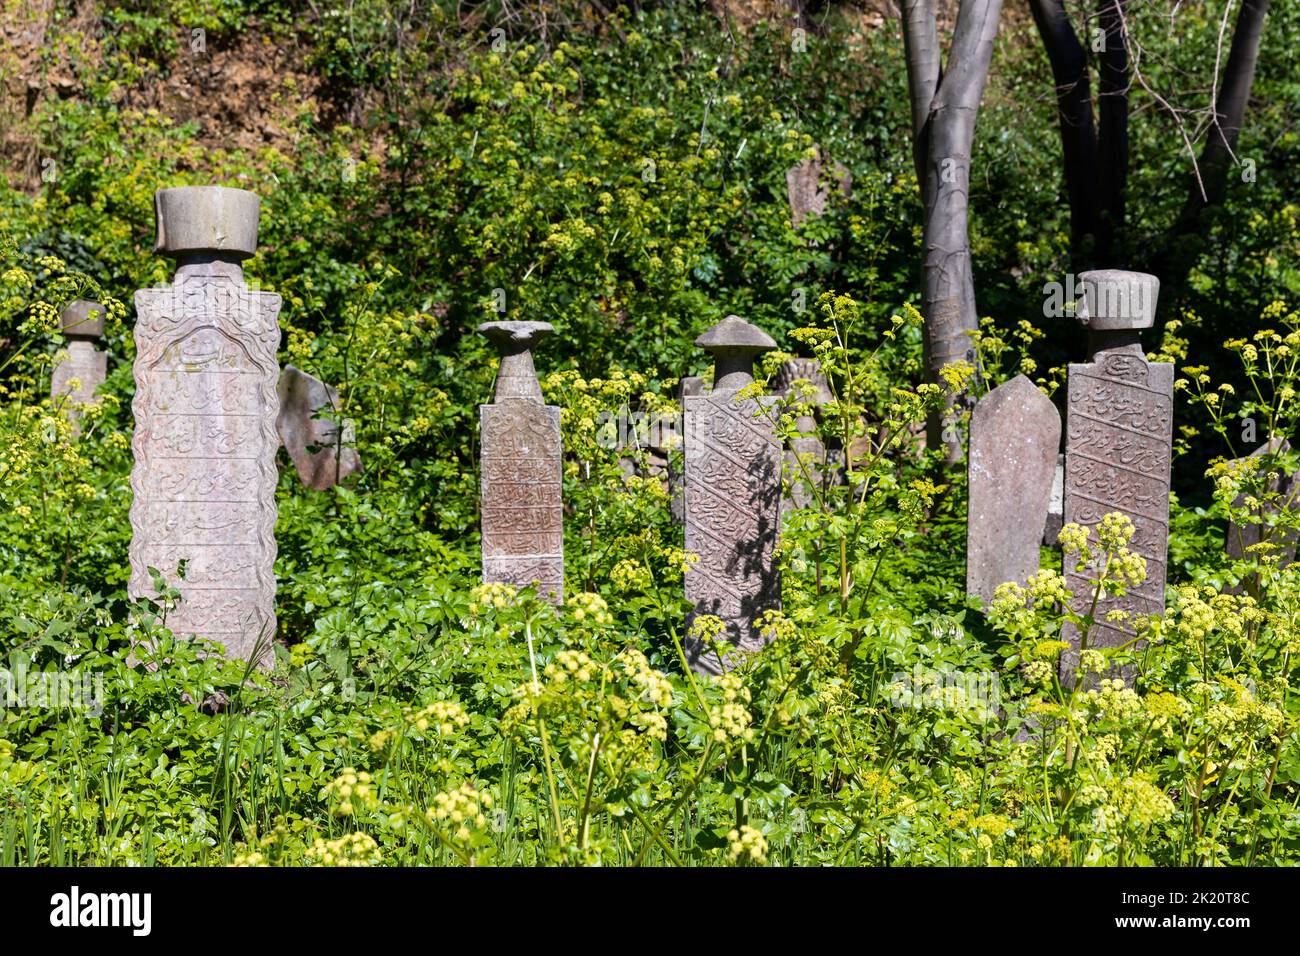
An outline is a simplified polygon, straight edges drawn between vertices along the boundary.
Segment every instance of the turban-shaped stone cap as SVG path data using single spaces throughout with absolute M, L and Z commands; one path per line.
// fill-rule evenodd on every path
M 1084 296 L 1077 315 L 1080 322 L 1092 332 L 1149 329 L 1153 324 L 1159 290 L 1159 280 L 1155 275 L 1119 270 L 1096 270 L 1079 274 Z
M 169 256 L 203 253 L 216 254 L 223 258 L 244 259 L 256 253 L 260 202 L 258 195 L 248 190 L 219 186 L 190 186 L 158 190 L 154 195 L 158 237 L 155 250 Z
M 60 318 L 61 329 L 64 334 L 73 339 L 91 339 L 103 337 L 106 308 L 100 303 L 81 299 L 77 299 L 68 304 L 61 313 Z M 92 312 L 96 313 L 92 319 Z
M 697 338 L 695 344 L 713 355 L 715 360 L 715 391 L 733 391 L 742 388 L 753 380 L 753 361 L 757 355 L 776 348 L 776 342 L 762 330 L 735 315 L 730 315 Z
M 543 338 L 553 331 L 551 323 L 535 321 L 494 321 L 478 325 L 478 331 L 497 346 L 501 357 L 498 369 L 494 394 L 494 402 L 518 399 L 538 403 L 544 400 L 536 375 L 531 350 Z
M 514 352 L 534 347 L 540 340 L 553 332 L 554 328 L 551 323 L 539 321 L 493 321 L 480 324 L 476 330 L 499 347 L 503 352 L 507 350 Z

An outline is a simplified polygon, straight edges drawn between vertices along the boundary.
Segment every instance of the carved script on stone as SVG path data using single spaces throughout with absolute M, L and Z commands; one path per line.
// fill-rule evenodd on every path
M 481 480 L 483 580 L 521 586 L 536 585 L 539 595 L 560 602 L 564 592 L 562 502 L 562 449 L 559 408 L 519 399 L 508 399 L 481 406 Z
M 276 427 L 280 296 L 250 289 L 229 274 L 204 274 L 199 267 L 190 267 L 170 288 L 143 290 L 136 293 L 135 414 L 130 595 L 134 597 L 157 597 L 149 568 L 157 569 L 183 596 L 166 623 L 177 636 L 196 635 L 223 643 L 230 655 L 248 659 L 258 645 L 266 662 L 274 635 L 276 484 Z
M 1065 521 L 1093 528 L 1107 512 L 1120 512 L 1132 520 L 1136 532 L 1128 548 L 1146 559 L 1147 579 L 1120 597 L 1103 595 L 1096 608 L 1088 646 L 1117 646 L 1131 641 L 1135 632 L 1131 616 L 1162 613 L 1164 607 L 1173 408 L 1173 365 L 1149 362 L 1134 352 L 1103 352 L 1091 363 L 1070 365 L 1064 512 Z M 1076 572 L 1073 556 L 1065 557 L 1065 570 L 1076 613 L 1086 614 L 1091 607 L 1095 586 L 1095 571 Z M 1111 623 L 1106 618 L 1111 610 L 1129 611 L 1129 622 Z M 1064 637 L 1077 647 L 1080 637 L 1072 627 Z M 1064 662 L 1072 670 L 1078 655 L 1071 651 Z
M 700 557 L 686 574 L 686 594 L 697 615 L 717 615 L 727 626 L 722 638 L 742 652 L 757 650 L 765 643 L 755 620 L 766 610 L 780 607 L 779 579 L 774 554 L 779 529 L 782 450 L 766 417 L 757 416 L 757 399 L 737 401 L 725 394 L 685 397 L 685 548 Z M 692 639 L 688 643 L 688 656 L 694 668 L 711 673 L 722 673 L 732 662 Z

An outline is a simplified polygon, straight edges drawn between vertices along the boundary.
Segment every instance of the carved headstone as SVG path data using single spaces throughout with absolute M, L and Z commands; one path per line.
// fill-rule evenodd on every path
M 715 381 L 712 393 L 685 397 L 685 548 L 700 558 L 685 575 L 686 595 L 693 606 L 692 616 L 715 615 L 727 626 L 721 638 L 742 653 L 759 649 L 765 642 L 756 621 L 764 611 L 780 607 L 779 577 L 774 554 L 780 527 L 781 448 L 770 422 L 761 414 L 758 398 L 737 398 L 737 392 L 753 381 L 753 362 L 756 355 L 776 347 L 771 337 L 736 316 L 730 316 L 697 339 L 696 344 L 715 356 Z M 694 670 L 717 674 L 734 665 L 736 654 L 721 655 L 691 636 L 685 649 Z
M 1103 595 L 1098 602 L 1088 642 L 1089 647 L 1117 646 L 1131 641 L 1135 632 L 1132 617 L 1163 612 L 1166 573 L 1173 406 L 1173 364 L 1148 362 L 1142 350 L 1139 330 L 1153 325 L 1159 282 L 1153 275 L 1105 269 L 1080 275 L 1084 296 L 1078 316 L 1089 332 L 1089 363 L 1069 365 L 1064 520 L 1092 528 L 1109 512 L 1121 512 L 1133 522 L 1136 531 L 1128 548 L 1146 559 L 1147 579 L 1121 596 Z M 1095 572 L 1076 572 L 1074 559 L 1065 559 L 1066 581 L 1074 596 L 1074 610 L 1082 616 L 1090 609 L 1095 589 Z M 1082 636 L 1070 626 L 1062 637 L 1074 646 L 1063 658 L 1065 674 L 1072 674 Z M 1130 620 L 1118 624 L 1106 620 L 1110 610 L 1129 612 Z
M 783 505 L 796 508 L 806 508 L 816 503 L 816 497 L 810 485 L 823 487 L 833 481 L 833 468 L 828 467 L 828 451 L 816 433 L 817 421 L 810 407 L 829 404 L 833 399 L 826 377 L 822 372 L 820 363 L 817 359 L 795 358 L 785 362 L 778 371 L 773 389 L 777 395 L 788 396 L 799 380 L 808 380 L 816 390 L 808 399 L 802 400 L 795 426 L 800 435 L 791 439 L 785 457 L 790 485 L 790 496 L 783 499 Z
M 58 359 L 51 372 L 51 396 L 57 402 L 62 402 L 65 414 L 72 426 L 74 434 L 79 433 L 80 408 L 94 402 L 96 393 L 106 378 L 107 354 L 94 345 L 104 334 L 105 307 L 100 303 L 78 299 L 70 303 L 60 315 L 61 332 L 69 339 L 65 357 Z
M 501 321 L 481 324 L 478 330 L 497 346 L 501 354 L 493 403 L 481 406 L 481 491 L 483 580 L 521 586 L 535 585 L 540 596 L 558 603 L 564 600 L 562 482 L 562 447 L 559 407 L 545 405 L 530 352 L 536 343 L 553 329 L 549 322 Z
M 259 198 L 252 192 L 222 187 L 184 187 L 157 192 L 158 251 L 177 259 L 173 285 L 136 292 L 137 311 L 132 488 L 129 592 L 133 598 L 156 597 L 150 568 L 157 569 L 183 596 L 166 623 L 177 636 L 197 635 L 223 643 L 229 655 L 249 659 L 259 647 L 259 663 L 269 664 L 275 625 L 276 429 L 280 296 L 247 287 L 240 262 L 256 251 Z
M 1278 514 L 1282 508 L 1295 508 L 1300 486 L 1297 476 L 1280 474 L 1269 482 L 1269 491 L 1281 495 L 1281 505 L 1271 502 L 1260 502 L 1254 513 L 1260 521 L 1243 525 L 1229 521 L 1225 544 L 1227 555 L 1235 561 L 1254 556 L 1248 550 L 1261 543 L 1272 516 Z M 1268 552 L 1267 557 L 1277 557 L 1278 567 L 1286 567 L 1294 562 L 1297 548 L 1297 535 L 1295 530 L 1268 530 L 1267 538 L 1277 549 Z M 1284 454 L 1291 450 L 1287 439 L 1274 438 L 1253 451 L 1250 457 Z M 1243 491 L 1234 502 L 1234 508 L 1246 507 L 1247 496 Z M 1253 591 L 1258 582 L 1246 581 L 1248 590 Z
M 969 497 L 967 541 L 967 594 L 987 604 L 999 584 L 1011 581 L 1022 584 L 1039 569 L 1041 543 L 1049 509 L 1061 432 L 1060 416 L 1052 402 L 1026 376 L 1020 375 L 990 391 L 976 405 L 971 418 L 968 461 Z
M 355 440 L 354 426 L 350 420 L 339 422 L 324 416 L 338 412 L 340 395 L 333 387 L 289 364 L 281 373 L 277 389 L 280 407 L 276 425 L 279 437 L 295 467 L 303 485 L 314 490 L 325 490 L 338 484 L 351 475 L 362 470 L 360 456 L 353 444 Z

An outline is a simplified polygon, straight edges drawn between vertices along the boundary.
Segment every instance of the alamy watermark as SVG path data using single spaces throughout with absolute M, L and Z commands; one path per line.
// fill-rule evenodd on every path
M 104 699 L 103 673 L 86 671 L 55 671 L 33 670 L 20 660 L 13 670 L 0 667 L 0 704 L 7 708 L 75 709 L 84 711 L 91 716 L 98 716 L 103 713 Z

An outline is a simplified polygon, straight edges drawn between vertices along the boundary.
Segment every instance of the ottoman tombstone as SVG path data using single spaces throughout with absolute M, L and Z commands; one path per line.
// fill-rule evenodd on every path
M 152 568 L 180 590 L 181 600 L 166 620 L 173 633 L 219 640 L 230 655 L 269 664 L 275 625 L 276 427 L 280 296 L 248 288 L 240 263 L 256 250 L 259 201 L 255 194 L 241 189 L 208 186 L 167 189 L 157 192 L 158 250 L 177 260 L 175 278 L 169 287 L 139 290 L 135 298 L 137 308 L 132 489 L 129 593 L 133 598 L 156 597 Z

